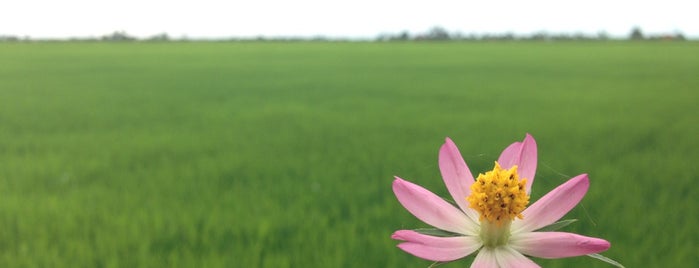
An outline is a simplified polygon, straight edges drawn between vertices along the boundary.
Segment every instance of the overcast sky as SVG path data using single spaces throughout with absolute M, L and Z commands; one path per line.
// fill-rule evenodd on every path
M 483 0 L 479 1 L 459 0 L 402 1 L 388 0 L 212 0 L 1 0 L 0 5 L 0 35 L 30 36 L 36 38 L 97 37 L 116 31 L 124 31 L 139 38 L 167 32 L 171 37 L 212 38 L 268 36 L 301 37 L 324 36 L 329 37 L 372 38 L 381 33 L 395 33 L 403 31 L 418 33 L 427 31 L 430 27 L 440 25 L 451 32 L 472 33 L 506 33 L 527 34 L 536 32 L 596 34 L 603 31 L 613 36 L 626 37 L 633 26 L 639 26 L 646 33 L 682 33 L 689 37 L 699 38 L 699 0 L 570 0 L 535 0 L 525 1 Z

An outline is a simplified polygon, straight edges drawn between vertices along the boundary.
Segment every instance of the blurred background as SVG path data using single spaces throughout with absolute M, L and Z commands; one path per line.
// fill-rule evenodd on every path
M 580 220 L 564 230 L 610 240 L 612 247 L 602 254 L 630 267 L 684 267 L 699 263 L 697 201 L 698 191 L 690 186 L 697 173 L 699 74 L 699 21 L 690 13 L 695 4 L 688 1 L 635 1 L 558 3 L 551 1 L 467 3 L 459 2 L 281 1 L 149 1 L 60 1 L 3 2 L 0 31 L 0 267 L 429 267 L 432 263 L 402 252 L 389 237 L 394 230 L 428 227 L 399 205 L 390 187 L 395 174 L 449 199 L 437 166 L 437 152 L 446 137 L 454 139 L 474 175 L 490 170 L 503 148 L 531 133 L 538 142 L 539 161 L 532 201 L 574 176 L 588 172 L 592 184 L 584 200 L 564 218 Z M 543 267 L 613 267 L 588 256 L 556 260 L 533 259 Z M 445 264 L 440 267 L 465 267 L 473 258 Z

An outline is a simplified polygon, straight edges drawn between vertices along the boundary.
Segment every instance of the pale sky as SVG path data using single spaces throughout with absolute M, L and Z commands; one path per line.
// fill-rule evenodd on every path
M 528 34 L 543 31 L 550 33 L 582 33 L 594 35 L 603 31 L 613 36 L 626 37 L 633 26 L 639 26 L 645 34 L 682 32 L 687 37 L 699 38 L 699 0 L 570 0 L 537 0 L 523 1 L 485 0 L 477 1 L 459 0 L 404 1 L 390 0 L 299 0 L 295 1 L 269 0 L 101 0 L 0 0 L 0 35 L 29 36 L 35 38 L 98 37 L 117 31 L 124 31 L 131 35 L 143 38 L 160 33 L 166 33 L 172 37 L 207 38 L 250 37 L 260 36 L 275 37 L 310 37 L 317 36 L 351 38 L 373 38 L 382 33 L 396 33 L 407 30 L 412 34 L 425 32 L 433 26 L 441 26 L 451 32 L 460 32 L 464 34 L 503 33 Z

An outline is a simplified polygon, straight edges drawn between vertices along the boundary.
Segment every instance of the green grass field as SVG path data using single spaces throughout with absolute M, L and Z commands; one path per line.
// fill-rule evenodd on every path
M 0 43 L 0 267 L 426 267 L 432 264 L 398 250 L 389 235 L 396 229 L 427 227 L 399 205 L 390 189 L 394 174 L 448 197 L 437 166 L 437 152 L 446 135 L 454 139 L 474 174 L 489 170 L 503 148 L 531 132 L 539 144 L 539 166 L 532 196 L 533 201 L 574 175 L 590 173 L 591 187 L 581 204 L 565 217 L 581 220 L 565 230 L 608 239 L 613 247 L 603 254 L 631 267 L 688 267 L 699 263 L 698 190 L 690 184 L 697 178 L 699 154 L 699 44 L 695 42 L 483 43 Z M 612 267 L 587 256 L 560 260 L 534 260 L 545 267 Z M 440 267 L 468 267 L 469 259 Z

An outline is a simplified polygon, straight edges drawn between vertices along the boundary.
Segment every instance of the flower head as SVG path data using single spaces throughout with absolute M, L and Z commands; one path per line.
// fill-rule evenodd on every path
M 479 221 L 484 220 L 501 225 L 505 222 L 511 222 L 516 217 L 520 219 L 523 218 L 521 213 L 529 202 L 529 196 L 524 188 L 526 184 L 526 178 L 520 180 L 517 171 L 517 166 L 514 166 L 508 170 L 503 170 L 499 164 L 495 161 L 495 166 L 493 170 L 478 176 L 475 183 L 471 184 L 471 193 L 467 198 L 471 207 L 480 213 Z
M 606 240 L 563 232 L 545 232 L 536 230 L 554 223 L 580 202 L 589 187 L 589 180 L 586 174 L 579 175 L 559 186 L 528 207 L 531 188 L 537 164 L 537 151 L 536 142 L 528 133 L 523 141 L 511 144 L 501 154 L 492 170 L 478 176 L 475 180 L 454 143 L 448 137 L 439 154 L 439 167 L 448 190 L 458 207 L 452 205 L 426 189 L 397 177 L 393 183 L 393 190 L 400 203 L 417 218 L 432 226 L 455 235 L 446 236 L 434 236 L 411 230 L 398 230 L 392 235 L 393 239 L 404 241 L 397 246 L 407 252 L 421 258 L 434 261 L 454 261 L 478 251 L 471 267 L 539 267 L 525 255 L 546 258 L 562 258 L 596 253 L 607 250 L 611 245 Z

